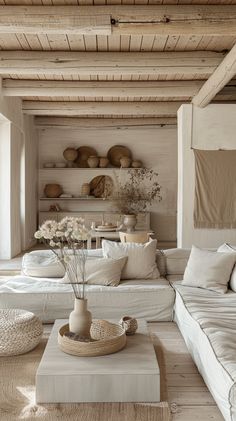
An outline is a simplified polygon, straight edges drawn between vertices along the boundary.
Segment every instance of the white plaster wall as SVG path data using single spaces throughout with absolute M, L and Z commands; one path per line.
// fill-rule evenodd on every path
M 0 160 L 1 158 L 0 167 L 0 234 L 0 259 L 7 258 L 11 255 L 11 244 L 10 240 L 11 236 L 11 214 L 9 211 L 11 205 L 10 196 L 10 167 L 7 163 L 7 159 L 10 159 L 11 147 L 10 143 L 8 140 L 10 137 L 10 122 L 4 120 L 1 115 L 0 122 Z M 1 157 L 4 157 L 4 161 L 2 161 Z
M 178 247 L 191 247 L 192 244 L 202 247 L 217 247 L 224 242 L 230 242 L 236 245 L 236 229 L 225 229 L 221 230 L 211 229 L 195 229 L 193 222 L 195 178 L 194 155 L 192 148 L 207 150 L 228 149 L 236 149 L 236 105 L 232 104 L 212 104 L 202 109 L 189 104 L 187 105 L 182 105 L 178 112 L 178 206 L 177 229 L 177 241 Z
M 36 242 L 34 238 L 34 234 L 37 228 L 38 195 L 38 189 L 37 191 L 38 181 L 38 133 L 34 125 L 34 118 L 31 116 L 24 116 L 24 153 L 22 163 L 22 181 L 21 185 L 22 197 L 21 215 L 22 223 L 22 249 L 25 250 L 34 245 Z
M 21 231 L 20 196 L 20 166 L 22 150 L 22 139 L 23 127 L 21 99 L 5 98 L 0 94 L 0 114 L 6 121 L 6 123 L 0 127 L 1 133 L 1 148 L 5 150 L 5 153 L 1 154 L 2 162 L 10 160 L 11 164 L 10 167 L 4 165 L 7 171 L 2 178 L 1 183 L 5 183 L 2 187 L 3 191 L 1 194 L 1 202 L 4 203 L 4 212 L 1 213 L 1 225 L 3 225 L 3 231 L 1 231 L 2 241 L 4 243 L 0 249 L 0 258 L 10 258 L 21 252 Z M 5 227 L 7 223 L 9 227 Z
M 45 162 L 54 162 L 63 160 L 63 151 L 67 146 L 78 147 L 84 145 L 93 146 L 97 151 L 100 156 L 104 156 L 111 146 L 118 144 L 125 145 L 130 148 L 134 157 L 141 159 L 145 166 L 155 169 L 159 174 L 159 181 L 162 187 L 162 202 L 158 202 L 153 205 L 151 209 L 151 226 L 160 241 L 176 241 L 176 220 L 177 198 L 177 130 L 176 126 L 170 127 L 151 126 L 143 128 L 132 127 L 91 129 L 73 128 L 62 129 L 53 127 L 39 130 L 39 145 L 40 167 Z M 65 191 L 79 194 L 82 183 L 88 182 L 95 176 L 102 173 L 93 171 L 70 172 L 56 171 L 44 171 L 40 171 L 39 188 L 40 195 L 42 195 L 44 185 L 48 182 L 56 182 L 61 183 Z M 91 202 L 86 204 L 79 202 L 70 203 L 66 202 L 66 210 L 91 210 Z M 92 205 L 94 210 L 102 210 L 107 206 L 111 206 L 107 203 L 97 202 Z M 40 203 L 41 210 L 48 210 L 49 202 Z
M 37 147 L 37 133 L 34 132 L 32 118 L 30 118 L 25 125 L 22 110 L 22 103 L 20 99 L 3 97 L 0 89 L 0 112 L 1 118 L 6 122 L 0 124 L 0 157 L 1 161 L 0 178 L 0 199 L 1 203 L 0 220 L 1 239 L 0 242 L 0 259 L 10 259 L 32 244 L 30 239 L 33 233 L 37 214 L 37 202 L 36 198 L 37 190 L 36 182 L 37 178 L 37 165 L 36 161 Z

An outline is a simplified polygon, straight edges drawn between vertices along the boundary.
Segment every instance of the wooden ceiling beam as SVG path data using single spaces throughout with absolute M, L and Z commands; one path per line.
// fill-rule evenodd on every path
M 203 85 L 197 95 L 193 98 L 192 103 L 197 106 L 202 108 L 206 106 L 213 100 L 217 93 L 221 91 L 224 87 L 236 74 L 236 43 L 234 46 L 219 65 L 215 71 Z
M 236 5 L 147 5 L 135 5 L 135 7 L 127 5 L 73 6 L 1 6 L 0 11 L 0 33 L 51 34 L 64 34 L 109 35 L 111 32 L 117 35 L 147 34 L 152 35 L 194 35 L 217 36 L 227 35 L 232 36 L 236 36 Z
M 84 52 L 40 51 L 0 51 L 0 75 L 9 74 L 14 74 L 27 76 L 36 74 L 41 75 L 81 75 L 85 76 L 94 75 L 103 76 L 108 74 L 113 75 L 121 74 L 124 75 L 151 75 L 160 76 L 173 75 L 176 79 L 178 76 L 197 74 L 199 78 L 205 79 L 210 76 L 223 59 L 226 54 L 206 51 L 180 52 Z
M 40 128 L 44 128 L 53 127 L 62 129 L 75 128 L 86 128 L 95 129 L 100 128 L 123 127 L 134 127 L 161 126 L 177 126 L 177 118 L 172 117 L 168 118 L 169 117 L 163 118 L 159 117 L 155 118 L 94 118 L 58 117 L 35 117 L 35 127 Z
M 2 81 L 2 93 L 4 96 L 25 97 L 61 97 L 65 96 L 74 97 L 82 96 L 88 99 L 97 97 L 110 98 L 108 97 L 131 98 L 139 97 L 162 98 L 169 98 L 172 100 L 190 100 L 199 90 L 204 82 L 200 81 L 150 81 L 146 82 L 142 81 L 133 81 L 129 82 L 121 81 L 92 82 L 76 81 L 50 81 L 28 80 L 17 80 L 7 79 Z
M 233 86 L 225 86 L 214 98 L 214 102 L 217 101 L 230 101 L 228 102 L 236 101 L 236 84 Z
M 176 117 L 177 111 L 182 104 L 182 102 L 76 102 L 32 101 L 23 101 L 23 111 L 25 114 L 51 116 L 95 116 L 102 115 L 106 116 L 129 117 Z

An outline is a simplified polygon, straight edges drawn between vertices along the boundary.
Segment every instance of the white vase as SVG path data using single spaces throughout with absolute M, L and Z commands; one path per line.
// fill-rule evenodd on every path
M 70 313 L 69 320 L 69 328 L 70 332 L 71 332 L 78 335 L 82 339 L 90 339 L 90 329 L 92 322 L 92 317 L 91 312 L 87 310 L 87 299 L 79 299 L 75 298 L 74 305 L 74 310 Z
M 123 222 L 126 228 L 127 232 L 133 232 L 135 229 L 135 227 L 137 223 L 137 216 L 135 214 L 132 214 L 128 215 L 124 215 L 124 218 Z

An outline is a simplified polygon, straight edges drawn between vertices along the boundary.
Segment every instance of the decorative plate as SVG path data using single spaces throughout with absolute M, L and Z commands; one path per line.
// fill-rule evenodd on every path
M 100 232 L 115 232 L 117 229 L 117 227 L 112 227 L 114 228 L 108 227 L 110 228 L 106 227 L 102 228 L 97 227 L 96 229 L 95 227 L 95 231 Z
M 105 198 L 110 196 L 112 192 L 113 186 L 113 181 L 111 177 L 106 175 L 101 175 L 93 178 L 90 183 L 90 194 L 98 198 Z
M 116 167 L 120 167 L 120 159 L 123 157 L 127 157 L 131 159 L 132 159 L 132 154 L 130 150 L 125 146 L 120 145 L 116 145 L 112 147 L 108 150 L 107 156 L 111 164 Z
M 77 149 L 78 152 L 78 156 L 74 162 L 76 163 L 77 167 L 82 168 L 89 168 L 87 161 L 88 157 L 93 155 L 97 156 L 97 153 L 95 149 L 91 147 L 86 146 L 82 146 Z

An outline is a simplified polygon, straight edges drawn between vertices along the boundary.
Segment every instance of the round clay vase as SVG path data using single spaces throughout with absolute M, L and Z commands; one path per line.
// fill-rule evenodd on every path
M 129 168 L 131 164 L 131 159 L 129 157 L 123 156 L 120 160 L 120 166 L 123 168 Z
M 87 299 L 79 299 L 75 298 L 74 305 L 74 310 L 70 313 L 69 318 L 69 331 L 79 336 L 79 338 L 84 339 L 90 339 L 90 330 L 92 322 L 92 317 L 91 312 L 87 310 Z
M 106 157 L 100 157 L 99 162 L 99 167 L 101 168 L 105 168 L 107 167 L 109 163 L 109 159 Z
M 131 214 L 129 215 L 124 215 L 123 225 L 124 224 L 126 228 L 127 233 L 132 232 L 133 232 L 137 223 L 137 216 L 135 214 Z
M 143 165 L 141 160 L 133 160 L 131 165 L 133 169 L 134 168 L 142 168 Z
M 88 183 L 84 183 L 81 188 L 81 195 L 84 196 L 88 196 L 90 193 L 90 184 Z
M 68 165 L 69 167 L 73 167 L 73 164 L 75 160 L 76 160 L 78 156 L 78 152 L 77 149 L 69 147 L 70 148 L 66 148 L 63 153 L 64 158 L 68 161 Z
M 46 184 L 44 189 L 44 193 L 46 197 L 51 198 L 57 198 L 63 193 L 63 189 L 62 189 L 61 185 L 57 184 Z
M 97 168 L 99 163 L 99 157 L 98 157 L 94 155 L 91 156 L 90 155 L 87 161 L 90 168 Z

